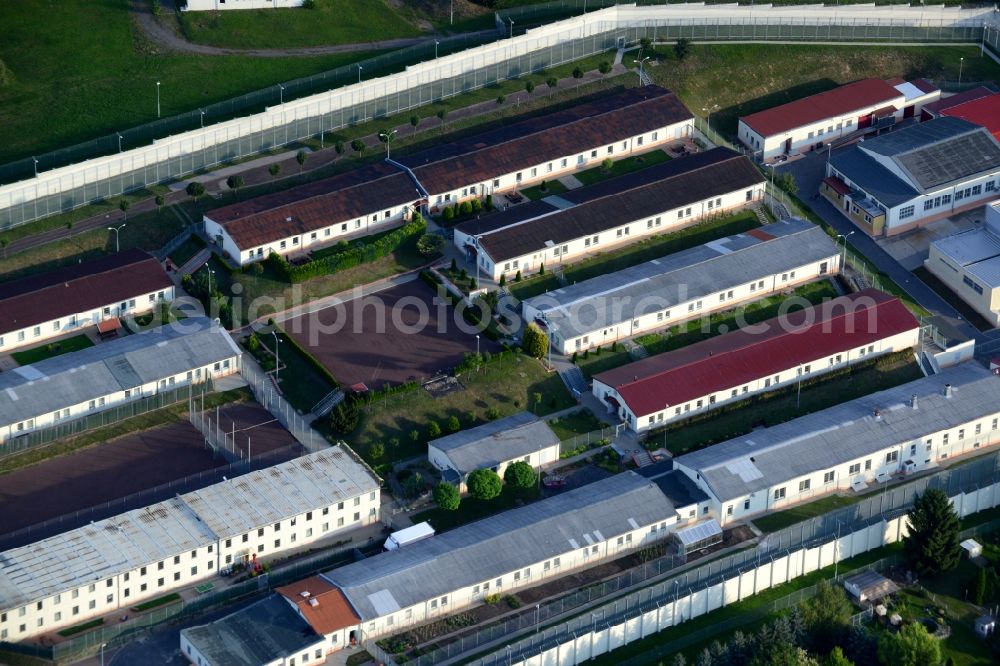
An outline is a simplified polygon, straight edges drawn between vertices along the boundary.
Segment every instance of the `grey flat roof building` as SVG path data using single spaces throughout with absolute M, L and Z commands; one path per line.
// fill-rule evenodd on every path
M 263 599 L 209 624 L 186 628 L 181 631 L 182 635 L 208 663 L 204 666 L 259 666 L 314 649 L 324 644 L 325 639 L 314 631 L 306 620 L 281 596 L 273 594 Z
M 464 474 L 483 468 L 492 468 L 503 462 L 524 456 L 558 444 L 560 440 L 546 423 L 529 412 L 520 412 L 509 417 L 490 422 L 477 427 L 431 441 L 427 444 L 445 453 L 460 474 Z
M 241 352 L 227 332 L 203 316 L 170 324 L 71 353 L 55 357 L 0 373 L 0 426 L 16 423 L 61 409 L 134 388 L 241 355 Z
M 1000 378 L 976 363 L 964 363 L 937 374 L 857 399 L 676 458 L 675 465 L 699 473 L 717 500 L 722 502 L 776 486 L 788 480 L 846 463 L 903 443 L 921 439 L 925 436 L 1000 412 Z M 945 386 L 952 386 L 951 397 L 945 397 Z M 911 406 L 911 396 L 916 396 L 917 408 Z
M 420 541 L 409 546 L 326 572 L 322 576 L 341 589 L 363 621 L 368 621 L 481 582 L 490 580 L 589 544 L 612 539 L 617 536 L 676 516 L 675 508 L 654 483 L 631 472 L 626 472 L 544 500 L 499 514 Z
M 837 256 L 838 252 L 832 239 L 819 227 L 805 220 L 794 219 L 774 223 L 748 233 L 734 235 L 611 274 L 597 277 L 526 300 L 525 313 L 541 312 L 550 330 L 567 340 L 590 333 L 595 330 L 632 320 L 644 314 L 751 282 L 757 279 Z

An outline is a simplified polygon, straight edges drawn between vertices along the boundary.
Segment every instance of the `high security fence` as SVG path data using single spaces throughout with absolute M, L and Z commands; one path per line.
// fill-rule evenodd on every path
M 0 187 L 0 229 L 9 228 L 148 185 L 249 156 L 325 132 L 398 113 L 502 81 L 636 42 L 644 36 L 660 41 L 682 37 L 700 40 L 900 41 L 921 43 L 966 42 L 997 44 L 997 20 L 990 10 L 947 8 L 928 11 L 921 7 L 897 6 L 889 10 L 870 6 L 826 7 L 818 5 L 799 7 L 663 5 L 655 6 L 615 6 L 435 59 L 408 66 L 403 72 L 356 83 L 358 75 L 378 69 L 379 65 L 348 66 L 330 73 L 288 83 L 285 87 L 289 96 L 325 87 L 335 89 L 273 106 L 248 117 L 224 120 L 240 112 L 276 102 L 281 90 L 277 86 L 210 108 L 211 114 L 197 111 L 102 139 L 97 144 L 39 157 L 39 177 Z M 0 171 L 0 181 L 31 176 L 35 165 L 31 159 Z M 203 118 L 222 122 L 201 128 Z M 383 59 L 414 57 L 390 54 Z M 64 167 L 88 156 L 90 160 Z

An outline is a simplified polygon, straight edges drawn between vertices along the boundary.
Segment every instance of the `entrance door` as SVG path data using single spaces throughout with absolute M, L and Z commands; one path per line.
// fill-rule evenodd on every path
M 914 116 L 915 112 L 915 105 L 911 105 L 904 108 L 903 118 L 909 118 Z
M 784 152 L 787 154 L 791 154 L 792 148 L 792 138 L 788 138 L 785 143 L 785 147 Z
M 858 128 L 861 129 L 866 128 L 871 126 L 872 122 L 872 114 L 869 114 L 858 117 Z

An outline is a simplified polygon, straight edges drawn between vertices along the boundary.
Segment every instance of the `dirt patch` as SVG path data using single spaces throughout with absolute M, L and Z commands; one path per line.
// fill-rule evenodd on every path
M 433 397 L 437 398 L 445 396 L 449 394 L 465 390 L 465 388 L 457 378 L 448 376 L 440 378 L 424 384 L 424 389 Z

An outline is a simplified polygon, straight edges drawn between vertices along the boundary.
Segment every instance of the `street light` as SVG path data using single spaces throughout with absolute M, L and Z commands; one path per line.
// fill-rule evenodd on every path
M 837 234 L 837 238 L 843 238 L 844 243 L 843 256 L 841 266 L 841 270 L 843 270 L 846 264 L 847 238 L 855 233 L 855 231 L 852 231 L 845 235 Z
M 387 152 L 387 161 L 390 157 L 390 145 L 391 141 L 395 138 L 396 134 L 396 129 L 389 130 L 383 130 L 379 132 L 378 136 L 379 140 L 385 143 Z
M 157 80 L 156 84 L 157 102 L 157 117 L 159 118 L 161 117 L 160 94 L 160 88 L 161 82 Z
M 510 23 L 510 36 L 512 39 L 513 35 L 513 28 L 514 22 L 512 18 L 508 18 L 508 19 Z
M 279 96 L 280 104 L 283 104 L 283 92 L 285 88 L 282 84 L 278 84 L 279 90 Z
M 639 72 L 640 82 L 641 86 L 644 82 L 644 63 L 650 59 L 650 55 L 646 57 L 635 61 L 635 62 L 639 67 Z
M 200 122 L 202 129 L 204 126 L 204 120 L 205 112 L 203 109 L 199 109 L 200 113 Z
M 713 104 L 712 108 L 707 108 L 703 107 L 702 110 L 707 112 L 706 125 L 710 130 L 710 118 L 712 112 L 719 109 L 718 104 Z
M 963 68 L 964 64 L 964 57 L 960 57 L 960 67 L 958 81 L 958 85 L 961 86 Z
M 438 47 L 440 42 L 437 40 L 436 39 L 434 43 L 435 45 L 435 59 L 439 58 L 438 57 Z
M 39 161 L 33 155 L 32 160 L 33 158 L 34 170 L 34 174 L 37 179 L 38 175 L 38 167 Z
M 120 133 L 116 132 L 118 140 L 118 144 L 119 152 L 123 152 L 122 145 L 123 136 Z
M 275 382 L 278 384 L 279 380 L 280 360 L 279 351 L 280 340 L 277 335 L 275 330 L 271 331 L 275 339 Z
M 101 666 L 104 666 L 104 650 L 107 646 L 107 644 L 106 643 L 102 643 L 100 647 L 101 647 L 100 654 L 100 658 Z
M 214 274 L 214 270 L 212 269 L 206 264 L 206 269 L 208 272 L 208 297 L 211 301 L 212 289 L 212 275 Z
M 536 604 L 536 634 L 539 633 L 540 627 L 540 604 Z
M 358 69 L 358 81 L 360 85 L 362 78 L 362 72 L 363 66 L 360 64 L 357 65 Z
M 121 229 L 125 227 L 127 223 L 123 223 L 123 224 L 117 227 L 106 227 L 110 231 L 114 231 L 116 236 L 116 253 L 120 251 L 119 240 L 119 233 Z
M 477 351 L 476 353 L 478 358 L 480 354 L 480 335 L 478 334 L 474 337 L 476 338 L 477 346 Z

